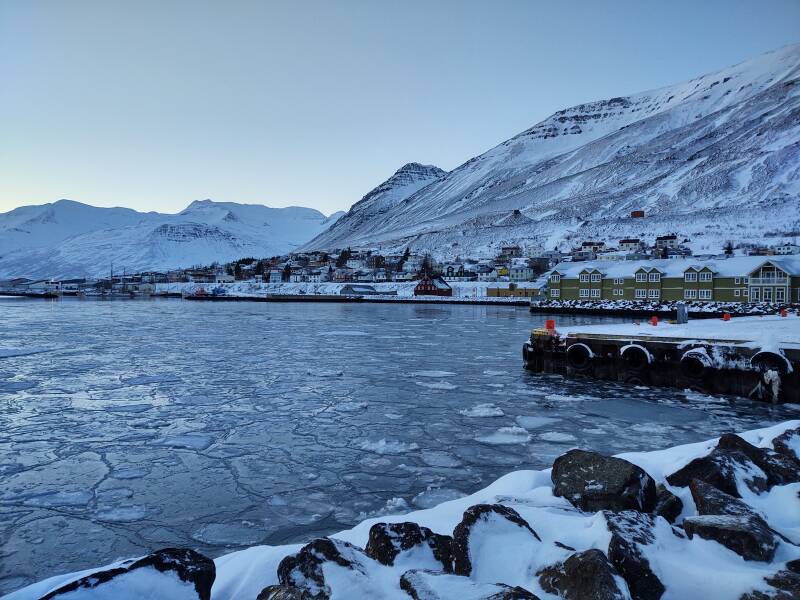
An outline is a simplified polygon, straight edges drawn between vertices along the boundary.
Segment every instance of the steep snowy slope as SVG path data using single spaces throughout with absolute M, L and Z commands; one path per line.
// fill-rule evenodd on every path
M 303 247 L 308 249 L 345 247 L 352 244 L 358 246 L 358 239 L 368 239 L 372 232 L 378 229 L 383 215 L 394 209 L 408 197 L 429 185 L 443 178 L 448 173 L 435 166 L 416 163 L 408 163 L 395 172 L 390 178 L 372 190 L 352 206 L 345 219 L 341 219 L 334 225 Z
M 674 231 L 713 245 L 724 239 L 763 239 L 763 235 L 788 236 L 800 229 L 800 45 L 792 45 L 724 70 L 680 84 L 640 94 L 584 104 L 560 111 L 537 125 L 464 164 L 381 213 L 378 219 L 362 219 L 353 208 L 334 229 L 348 234 L 336 237 L 322 236 L 307 246 L 326 248 L 337 246 L 411 246 L 444 256 L 489 253 L 500 244 L 512 241 L 549 248 L 571 237 L 645 236 Z M 629 219 L 630 210 L 645 209 L 647 219 Z
M 140 213 L 127 209 L 103 209 L 67 201 L 36 207 L 23 207 L 0 216 L 0 278 L 17 276 L 38 277 L 95 276 L 107 273 L 113 263 L 115 271 L 160 270 L 226 261 L 248 256 L 262 257 L 286 253 L 319 233 L 336 221 L 336 215 L 327 218 L 317 210 L 300 207 L 278 208 L 203 200 L 194 202 L 179 214 Z

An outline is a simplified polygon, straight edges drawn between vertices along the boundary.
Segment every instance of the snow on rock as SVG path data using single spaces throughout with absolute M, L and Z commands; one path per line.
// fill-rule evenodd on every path
M 594 598 L 646 600 L 786 600 L 797 597 L 800 589 L 800 482 L 790 482 L 777 455 L 795 461 L 780 450 L 794 444 L 800 423 L 796 420 L 738 435 L 661 450 L 576 461 L 572 451 L 551 470 L 511 472 L 478 492 L 411 513 L 367 519 L 353 528 L 300 546 L 258 546 L 217 558 L 212 600 L 309 600 L 366 598 L 385 600 L 416 598 L 451 600 Z M 11 594 L 4 600 L 34 600 L 60 589 L 52 598 L 208 598 L 192 582 L 199 578 L 209 587 L 214 572 L 204 566 L 180 576 L 182 567 L 170 565 L 163 571 L 141 563 L 147 558 L 45 580 Z M 716 486 L 730 487 L 714 465 L 708 479 L 670 477 L 700 458 L 731 453 L 750 462 L 731 467 L 738 499 Z M 574 480 L 578 494 L 618 491 L 610 510 L 595 511 L 599 506 L 573 506 L 574 496 L 560 497 L 565 483 Z M 672 524 L 658 512 L 658 501 L 671 495 L 682 502 Z M 756 463 L 764 484 L 752 488 L 745 484 Z M 620 481 L 632 486 L 632 492 L 619 485 Z M 191 565 L 207 564 L 199 557 Z
M 588 511 L 608 510 L 617 511 L 633 509 L 648 513 L 656 506 L 656 487 L 653 479 L 644 470 L 632 463 L 616 457 L 608 457 L 592 452 L 574 449 L 559 457 L 555 462 L 552 469 L 552 475 L 554 494 L 565 498 L 578 508 Z
M 463 409 L 459 411 L 460 414 L 467 417 L 476 417 L 480 418 L 489 417 L 500 417 L 505 415 L 504 411 L 502 409 L 491 403 L 482 403 L 484 404 L 479 404 L 467 409 Z

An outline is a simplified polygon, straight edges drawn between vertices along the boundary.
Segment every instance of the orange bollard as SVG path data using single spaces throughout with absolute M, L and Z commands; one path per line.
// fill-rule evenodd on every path
M 725 321 L 730 321 L 731 318 L 730 313 L 725 312 L 723 315 L 722 320 Z
M 650 324 L 653 326 L 657 326 L 658 324 L 658 317 L 656 316 L 652 316 L 650 320 Z

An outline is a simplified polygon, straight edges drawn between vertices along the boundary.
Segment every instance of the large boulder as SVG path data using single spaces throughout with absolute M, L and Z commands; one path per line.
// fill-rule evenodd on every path
M 746 560 L 770 562 L 774 557 L 777 545 L 775 537 L 762 519 L 739 515 L 702 515 L 684 518 L 683 527 L 691 539 L 695 534 L 704 539 L 715 541 L 721 544 L 740 555 Z
M 96 572 L 66 584 L 42 596 L 40 600 L 48 600 L 71 596 L 89 599 L 94 598 L 101 600 L 114 597 L 122 588 L 133 597 L 139 596 L 157 600 L 210 600 L 211 590 L 216 574 L 214 561 L 190 549 L 165 548 L 141 558 L 124 562 L 113 568 Z M 152 576 L 142 578 L 141 573 L 151 571 Z
M 429 529 L 412 522 L 401 523 L 377 523 L 370 528 L 368 541 L 365 551 L 368 556 L 387 566 L 393 566 L 398 558 L 411 552 L 416 553 L 423 549 L 429 549 L 434 560 L 440 564 L 440 569 L 446 572 L 453 572 L 452 537 L 435 533 Z M 420 558 L 415 556 L 415 561 Z
M 479 504 L 468 508 L 464 513 L 462 520 L 454 529 L 452 549 L 454 562 L 454 572 L 459 575 L 472 576 L 475 580 L 492 583 L 498 581 L 512 581 L 531 564 L 532 557 L 541 546 L 541 539 L 525 520 L 513 509 L 499 504 Z
M 785 431 L 774 439 L 772 443 L 774 450 L 779 454 L 792 460 L 800 466 L 800 428 Z
M 623 459 L 605 456 L 597 453 L 577 449 L 569 451 L 555 460 L 551 474 L 555 495 L 564 497 L 575 506 L 583 511 L 592 512 L 603 510 L 620 511 L 632 509 L 648 513 L 655 508 L 657 496 L 655 482 L 643 469 Z
M 646 557 L 643 548 L 655 542 L 654 530 L 656 517 L 634 511 L 626 511 L 615 513 L 606 510 L 603 514 L 611 535 L 608 548 L 608 559 L 625 580 L 634 600 L 659 600 L 666 588 L 652 570 L 649 561 Z
M 313 600 L 327 600 L 331 595 L 332 591 L 329 584 L 325 578 L 325 567 L 337 566 L 351 572 L 354 578 L 367 578 L 365 565 L 370 560 L 361 549 L 347 542 L 329 538 L 317 538 L 303 547 L 297 554 L 287 556 L 279 563 L 277 571 L 279 583 L 283 586 L 304 589 Z
M 695 479 L 700 480 L 713 486 L 734 497 L 740 497 L 739 484 L 743 483 L 752 491 L 758 493 L 768 490 L 772 486 L 800 481 L 800 470 L 792 459 L 784 454 L 756 447 L 735 434 L 725 434 L 720 439 L 716 447 L 708 455 L 694 459 L 681 469 L 668 476 L 667 480 L 670 485 L 684 487 Z
M 312 600 L 311 595 L 304 589 L 291 586 L 281 585 L 272 585 L 264 588 L 258 595 L 256 600 Z
M 743 595 L 739 600 L 797 600 L 800 596 L 800 560 L 795 560 L 787 563 L 785 569 L 763 579 L 769 585 L 769 589 L 753 591 Z
M 768 486 L 789 484 L 800 481 L 800 470 L 795 460 L 784 454 L 767 449 L 756 447 L 737 435 L 730 433 L 726 433 L 720 437 L 716 450 L 720 451 L 739 452 L 749 459 L 766 474 Z
M 656 489 L 657 493 L 656 504 L 652 512 L 656 516 L 660 516 L 664 518 L 670 523 L 674 523 L 683 511 L 683 502 L 664 485 L 659 484 Z
M 539 600 L 537 596 L 522 587 L 514 587 L 502 584 L 497 584 L 476 582 L 466 577 L 423 570 L 412 570 L 404 573 L 400 580 L 400 587 L 414 600 L 445 600 L 460 599 L 481 600 Z
M 690 482 L 689 486 L 692 497 L 699 515 L 727 515 L 751 517 L 760 517 L 751 507 L 741 500 L 730 495 L 705 482 L 695 479 Z
M 624 582 L 602 551 L 595 549 L 573 554 L 562 563 L 544 569 L 537 573 L 541 587 L 545 591 L 565 600 L 628 600 L 630 596 Z

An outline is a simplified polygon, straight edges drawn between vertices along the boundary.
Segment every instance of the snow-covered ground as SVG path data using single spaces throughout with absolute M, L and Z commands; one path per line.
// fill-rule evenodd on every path
M 487 598 L 504 585 L 521 587 L 546 600 L 566 597 L 551 587 L 553 579 L 542 574 L 556 571 L 556 588 L 585 585 L 599 595 L 599 585 L 614 592 L 602 598 L 660 598 L 664 600 L 737 600 L 752 590 L 775 593 L 774 585 L 788 591 L 781 598 L 795 598 L 800 585 L 796 570 L 800 551 L 800 482 L 796 472 L 776 475 L 785 464 L 799 464 L 800 433 L 787 439 L 783 432 L 800 427 L 800 419 L 741 434 L 734 442 L 744 448 L 749 443 L 764 451 L 744 449 L 750 457 L 740 454 L 739 446 L 719 451 L 716 439 L 652 452 L 617 455 L 644 471 L 637 483 L 644 489 L 653 485 L 648 476 L 664 487 L 663 498 L 671 498 L 672 508 L 653 509 L 658 516 L 644 514 L 645 493 L 632 501 L 642 508 L 620 512 L 582 511 L 572 505 L 580 498 L 606 498 L 600 502 L 615 502 L 619 497 L 597 495 L 604 485 L 613 486 L 600 469 L 595 487 L 587 483 L 578 497 L 560 498 L 554 485 L 564 472 L 522 470 L 509 473 L 478 492 L 423 510 L 368 519 L 353 528 L 335 533 L 327 554 L 307 555 L 293 570 L 282 560 L 300 550 L 302 545 L 258 546 L 217 558 L 216 578 L 211 589 L 211 600 L 253 600 L 265 586 L 291 583 L 333 599 L 409 599 L 401 586 L 427 590 L 426 598 L 440 599 Z M 434 546 L 419 541 L 407 547 L 396 537 L 387 562 L 386 551 L 360 550 L 373 543 L 373 524 L 411 522 L 445 536 L 454 535 L 452 550 L 457 575 L 440 573 L 453 565 L 436 556 Z M 723 478 L 740 498 L 729 497 L 710 485 L 684 486 L 671 475 L 692 467 L 692 460 L 716 456 L 739 469 Z M 144 573 L 135 587 L 116 586 L 114 598 L 172 598 L 170 588 L 155 580 L 156 572 Z M 51 578 L 4 597 L 8 600 L 33 600 L 92 570 Z M 570 576 L 567 558 L 576 556 L 586 559 L 588 550 L 599 550 L 597 569 Z M 96 590 L 65 596 L 85 599 L 104 598 L 102 583 Z M 747 545 L 760 522 L 761 546 Z M 785 440 L 780 455 L 773 451 L 775 439 Z M 781 481 L 757 483 L 768 472 Z M 750 460 L 765 461 L 763 471 Z M 747 523 L 744 530 L 730 525 Z M 182 591 L 180 597 L 197 597 Z
M 800 349 L 800 316 L 790 312 L 785 318 L 777 315 L 750 317 L 739 317 L 726 321 L 722 319 L 703 319 L 691 320 L 685 324 L 672 324 L 667 321 L 659 321 L 655 327 L 647 321 L 636 323 L 610 324 L 587 326 L 576 326 L 559 328 L 558 333 L 563 336 L 574 334 L 663 337 L 690 340 L 702 340 L 729 341 L 754 345 L 766 345 Z

